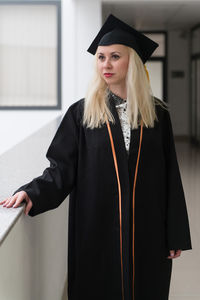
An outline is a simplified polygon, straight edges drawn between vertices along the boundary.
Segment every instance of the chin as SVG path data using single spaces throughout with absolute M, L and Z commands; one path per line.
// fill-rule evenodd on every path
M 106 78 L 104 79 L 107 84 L 116 84 L 117 83 L 116 79 L 110 78 Z

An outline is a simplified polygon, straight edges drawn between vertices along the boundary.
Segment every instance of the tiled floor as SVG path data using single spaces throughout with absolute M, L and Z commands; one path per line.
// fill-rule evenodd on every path
M 183 184 L 186 200 L 190 225 L 192 244 L 193 249 L 191 250 L 183 251 L 180 257 L 173 260 L 173 267 L 169 300 L 200 300 L 200 148 L 198 148 L 191 146 L 186 142 L 176 142 L 176 147 L 178 160 Z

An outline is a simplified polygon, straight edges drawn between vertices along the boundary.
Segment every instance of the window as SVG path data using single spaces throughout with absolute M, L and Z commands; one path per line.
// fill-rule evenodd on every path
M 191 29 L 191 97 L 190 119 L 191 121 L 190 126 L 191 140 L 194 144 L 199 145 L 200 145 L 200 83 L 200 30 L 200 24 Z
M 61 107 L 61 85 L 60 81 L 61 65 L 60 61 L 61 57 L 60 43 L 61 29 L 60 31 L 61 23 L 60 16 L 61 14 L 60 1 L 29 1 L 28 3 L 23 1 L 4 1 L 0 3 L 0 109 L 53 109 Z
M 145 64 L 146 65 L 149 72 L 151 87 L 152 87 L 153 95 L 167 102 L 167 83 L 166 56 L 166 32 L 143 32 L 146 36 L 158 43 L 159 45 L 154 52 L 150 58 Z

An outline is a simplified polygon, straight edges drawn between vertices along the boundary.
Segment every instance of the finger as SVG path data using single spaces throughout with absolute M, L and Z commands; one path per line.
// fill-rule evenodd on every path
M 177 250 L 176 251 L 174 250 L 170 250 L 170 256 L 169 256 L 166 258 L 172 259 L 176 258 L 180 256 L 182 251 L 181 249 Z
M 181 255 L 175 255 L 173 258 L 175 259 L 176 258 L 180 256 Z
M 11 197 L 8 197 L 1 201 L 2 204 L 8 202 L 9 202 L 9 201 Z
M 176 250 L 175 253 L 176 254 L 172 257 L 175 258 L 176 258 L 180 256 L 181 252 L 181 250 Z
M 14 195 L 9 198 L 8 199 L 4 205 L 5 206 L 8 208 L 13 207 L 11 206 L 15 207 L 19 207 L 17 206 L 23 201 L 24 197 L 22 196 L 20 196 L 16 194 L 17 195 Z
M 12 197 L 9 197 L 5 199 L 3 206 L 5 206 L 10 203 Z
M 174 250 L 170 250 L 170 256 L 168 256 L 169 259 L 173 259 L 175 255 L 175 251 Z
M 181 250 L 177 250 L 175 255 L 174 258 L 176 258 L 180 256 L 181 254 Z
M 32 203 L 33 202 L 29 201 L 25 208 L 24 214 L 25 213 L 27 216 L 29 212 L 32 207 Z
M 16 200 L 16 196 L 11 196 L 11 198 L 10 196 L 6 202 L 5 202 L 4 206 L 6 206 L 8 208 L 12 206 L 14 205 L 12 204 L 14 204 Z
M 27 200 L 25 196 L 24 195 L 20 196 L 20 194 L 17 198 L 15 203 L 13 207 L 18 207 L 19 205 L 19 203 L 20 205 L 22 201 L 23 203 L 23 200 L 26 200 L 27 203 Z
M 0 202 L 0 205 L 5 203 L 6 202 L 8 198 L 5 199 Z

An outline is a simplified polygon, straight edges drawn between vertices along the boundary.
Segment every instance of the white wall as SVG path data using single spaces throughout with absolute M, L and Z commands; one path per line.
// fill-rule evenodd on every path
M 75 52 L 76 46 L 75 42 L 76 30 L 76 1 L 72 0 L 62 0 L 62 56 L 61 60 L 62 76 L 62 111 L 65 112 L 69 105 L 73 103 L 75 98 L 75 93 L 76 71 L 75 65 L 76 63 L 76 57 Z
M 61 114 L 61 111 L 37 111 L 39 110 L 31 111 L 21 111 L 23 110 L 15 111 L 4 110 L 0 112 L 0 141 L 1 139 L 0 148 L 0 155 L 5 152 L 36 131 Z
M 0 300 L 61 300 L 67 273 L 67 244 L 68 222 L 68 206 L 69 202 L 67 198 L 58 208 L 36 216 L 35 217 L 25 216 L 23 212 L 6 237 L 0 246 Z M 0 176 L 1 180 L 0 197 L 0 201 L 11 195 L 21 186 L 29 182 L 34 178 L 42 174 L 43 170 L 49 166 L 49 162 L 45 157 L 46 150 L 57 128 L 57 120 L 41 129 L 42 130 L 18 145 L 13 149 L 2 155 L 0 159 Z M 15 219 L 17 215 L 22 208 L 7 208 L 0 205 L 0 225 L 6 232 Z M 1 229 L 1 237 L 3 233 Z
M 84 97 L 89 81 L 92 75 L 93 70 L 93 66 L 94 56 L 86 51 L 96 35 L 100 29 L 102 24 L 101 17 L 101 0 L 77 0 L 76 3 L 76 67 L 75 65 L 76 71 L 76 91 L 75 97 L 79 99 Z
M 175 135 L 189 135 L 189 107 L 190 103 L 189 84 L 190 77 L 189 76 L 189 37 L 186 33 L 185 37 L 181 37 L 181 31 L 179 30 L 168 31 L 168 98 L 171 109 L 171 116 Z M 171 71 L 185 71 L 185 77 L 181 78 L 171 78 Z
M 66 216 L 68 213 L 68 198 L 55 210 L 47 212 L 41 216 L 32 217 L 22 214 L 1 246 L 0 251 L 1 278 L 0 283 L 0 300 L 33 300 L 37 299 L 46 300 L 61 300 L 63 293 L 67 269 L 67 249 L 66 234 L 68 230 L 68 220 Z M 66 256 L 66 260 L 62 259 Z
M 67 0 L 63 0 L 62 5 L 62 24 L 63 28 L 62 33 L 62 88 L 63 110 L 64 112 L 68 106 L 74 102 L 84 97 L 93 69 L 93 60 L 94 56 L 87 52 L 87 49 L 101 27 L 101 0 L 73 0 L 75 1 Z

